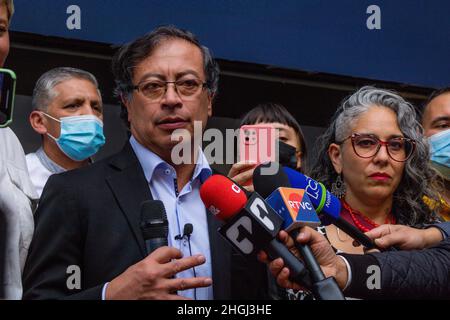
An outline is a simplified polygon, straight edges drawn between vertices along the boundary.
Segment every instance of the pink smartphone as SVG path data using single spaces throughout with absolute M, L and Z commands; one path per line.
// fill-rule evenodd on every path
M 276 130 L 271 124 L 259 124 L 257 125 L 245 125 L 240 128 L 239 137 L 239 145 L 238 158 L 240 162 L 254 162 L 258 165 L 265 162 L 276 161 L 275 147 L 276 139 Z

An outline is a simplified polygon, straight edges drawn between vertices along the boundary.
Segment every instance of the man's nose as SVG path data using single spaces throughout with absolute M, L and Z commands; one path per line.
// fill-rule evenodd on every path
M 174 83 L 167 83 L 166 91 L 165 92 L 162 98 L 162 105 L 164 105 L 170 107 L 176 107 L 181 105 L 182 101 Z

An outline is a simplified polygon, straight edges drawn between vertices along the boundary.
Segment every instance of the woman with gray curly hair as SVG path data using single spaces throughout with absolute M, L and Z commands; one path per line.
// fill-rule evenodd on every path
M 345 100 L 335 113 L 331 125 L 318 141 L 319 151 L 317 160 L 310 175 L 323 184 L 342 200 L 341 216 L 362 231 L 366 232 L 381 224 L 401 224 L 413 226 L 436 222 L 438 217 L 422 202 L 423 195 L 437 200 L 436 192 L 430 187 L 435 178 L 435 172 L 428 166 L 429 156 L 428 146 L 422 134 L 422 127 L 416 119 L 414 107 L 393 91 L 367 86 L 360 89 Z M 333 246 L 338 250 L 350 253 L 362 253 L 362 248 L 353 246 L 353 239 L 334 226 L 326 226 L 326 235 Z

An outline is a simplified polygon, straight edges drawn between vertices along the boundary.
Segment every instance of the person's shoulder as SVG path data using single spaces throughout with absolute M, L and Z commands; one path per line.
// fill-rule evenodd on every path
M 117 153 L 103 159 L 98 160 L 86 166 L 76 169 L 70 170 L 54 175 L 55 176 L 72 181 L 83 180 L 87 180 L 91 181 L 98 178 L 103 176 L 105 177 L 111 174 L 113 169 L 112 170 L 111 162 L 117 157 L 119 153 Z
M 24 156 L 24 152 L 21 144 L 19 140 L 13 131 L 9 128 L 0 128 L 0 153 L 4 156 L 14 157 L 18 156 L 22 157 Z

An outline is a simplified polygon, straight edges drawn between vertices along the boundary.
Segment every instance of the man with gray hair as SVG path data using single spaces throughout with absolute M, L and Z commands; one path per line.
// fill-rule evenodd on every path
M 32 102 L 33 110 L 29 117 L 30 124 L 36 132 L 42 136 L 42 145 L 35 153 L 31 153 L 26 156 L 30 176 L 38 194 L 41 195 L 44 187 L 50 175 L 85 166 L 89 163 L 90 159 L 105 143 L 105 138 L 103 134 L 103 118 L 102 101 L 96 78 L 91 73 L 78 69 L 66 67 L 59 67 L 51 70 L 43 74 L 37 82 L 33 92 Z

